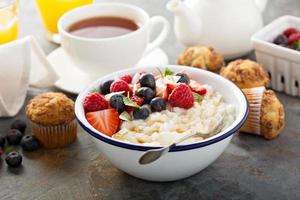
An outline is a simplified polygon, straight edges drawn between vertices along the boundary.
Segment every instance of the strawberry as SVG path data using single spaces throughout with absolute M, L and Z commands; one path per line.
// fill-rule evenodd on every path
M 87 95 L 84 100 L 83 105 L 85 112 L 90 112 L 99 111 L 105 109 L 107 109 L 109 106 L 109 104 L 107 100 L 101 95 L 97 92 L 92 92 Z
M 192 80 L 191 79 L 190 86 L 191 90 L 194 92 L 198 93 L 198 94 L 203 96 L 204 95 L 206 94 L 207 90 L 207 89 L 197 82 Z
M 118 92 L 122 91 L 126 92 L 124 94 L 126 97 L 129 93 L 130 97 L 132 94 L 132 90 L 127 82 L 126 82 L 122 80 L 117 80 L 113 82 L 110 87 L 110 92 Z
M 170 94 L 173 90 L 174 89 L 176 88 L 176 84 L 168 83 L 166 84 L 167 88 L 167 92 Z
M 103 110 L 94 112 L 90 112 L 86 113 L 86 118 L 89 123 L 96 129 L 100 132 L 109 136 L 111 136 L 117 132 L 119 128 L 120 122 L 120 121 L 117 109 L 105 109 L 107 110 Z
M 293 33 L 295 34 L 291 34 L 288 39 L 288 43 L 291 44 L 298 41 L 300 38 L 300 33 Z
M 286 37 L 288 37 L 293 34 L 298 32 L 296 28 L 291 27 L 291 28 L 286 29 L 283 33 Z
M 135 102 L 137 105 L 142 106 L 142 105 L 144 101 L 145 100 L 141 97 L 134 95 L 131 97 L 131 101 Z M 126 110 L 129 114 L 130 113 L 135 109 L 132 107 L 127 107 Z
M 128 83 L 129 85 L 132 81 L 132 76 L 129 74 L 125 74 L 121 76 L 120 79 L 121 80 L 122 80 Z
M 194 106 L 194 97 L 190 88 L 187 84 L 183 83 L 179 83 L 169 96 L 168 99 L 168 101 L 172 107 L 178 107 L 188 109 Z

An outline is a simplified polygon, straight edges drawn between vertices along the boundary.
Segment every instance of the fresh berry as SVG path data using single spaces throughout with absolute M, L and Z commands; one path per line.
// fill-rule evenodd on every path
M 107 80 L 109 81 L 105 81 L 100 87 L 100 91 L 102 95 L 105 95 L 110 93 L 110 88 L 111 84 L 115 81 L 113 80 Z
M 128 83 L 129 85 L 132 81 L 132 76 L 129 74 L 125 74 L 121 76 L 120 79 L 121 80 L 122 80 Z
M 16 145 L 20 144 L 21 138 L 22 140 L 23 135 L 19 130 L 15 129 L 10 129 L 6 137 L 7 140 L 10 145 Z
M 132 94 L 132 90 L 127 82 L 126 82 L 122 80 L 117 80 L 113 82 L 110 87 L 110 92 L 119 92 L 123 91 L 125 92 L 124 94 L 126 97 L 129 93 L 130 97 Z
M 84 107 L 85 112 L 92 112 L 107 109 L 109 107 L 109 103 L 108 102 L 104 97 L 97 92 L 92 92 L 94 93 L 90 93 L 85 97 L 83 105 Z
M 105 109 L 107 110 L 103 110 L 95 112 L 90 112 L 86 114 L 86 118 L 89 123 L 96 129 L 100 132 L 109 136 L 111 136 L 115 133 L 116 133 L 119 127 L 120 123 L 119 115 L 117 110 L 115 109 Z
M 141 76 L 139 80 L 141 87 L 148 87 L 152 89 L 155 89 L 156 85 L 155 77 L 152 74 L 146 73 L 142 75 Z
M 144 104 L 146 104 L 150 103 L 151 100 L 155 97 L 155 93 L 151 88 L 147 87 L 142 87 L 138 89 L 136 93 L 137 96 L 144 98 Z
M 183 83 L 179 83 L 169 96 L 168 101 L 173 107 L 178 107 L 188 109 L 194 106 L 194 97 L 190 88 L 187 84 Z
M 167 86 L 167 90 L 169 94 L 175 89 L 177 85 L 175 84 L 167 83 L 166 86 Z
M 284 35 L 279 35 L 274 39 L 273 43 L 279 45 L 285 46 L 288 45 L 288 38 Z
M 179 83 L 184 83 L 189 84 L 190 83 L 190 79 L 187 74 L 183 73 L 178 73 L 174 76 L 180 76 L 180 79 L 176 82 Z
M 282 33 L 287 37 L 288 37 L 293 34 L 298 32 L 297 29 L 296 29 L 292 27 L 293 28 L 289 28 L 287 29 Z
M 17 129 L 23 134 L 24 134 L 27 126 L 25 121 L 18 119 L 14 121 L 11 125 L 11 129 Z
M 300 38 L 300 33 L 293 33 L 295 34 L 291 34 L 288 39 L 288 44 L 293 44 L 293 43 L 298 41 Z
M 31 135 L 26 135 L 25 137 L 24 135 L 21 141 L 21 145 L 23 149 L 23 150 L 28 151 L 34 151 L 38 149 L 39 149 L 40 146 L 40 142 L 39 141 L 35 136 Z
M 119 113 L 123 112 L 125 109 L 125 105 L 123 101 L 123 97 L 125 96 L 119 94 L 115 94 L 117 95 L 113 95 L 110 99 L 109 102 L 111 107 L 116 109 Z
M 152 112 L 159 112 L 165 110 L 167 105 L 166 101 L 162 98 L 160 97 L 156 97 L 152 99 L 150 103 L 151 108 Z
M 144 101 L 145 100 L 141 97 L 134 95 L 130 98 L 131 100 L 131 101 L 135 103 L 139 106 L 142 106 Z M 126 110 L 129 114 L 130 113 L 135 109 L 132 107 L 127 107 Z
M 5 142 L 5 137 L 0 135 L 0 148 L 4 148 L 5 144 L 6 140 Z
M 14 151 L 10 152 L 6 157 L 5 160 L 8 166 L 14 168 L 20 166 L 22 162 L 22 158 L 21 154 L 16 151 Z
M 133 77 L 132 80 L 131 84 L 132 83 L 133 84 L 137 84 L 139 81 L 140 77 L 144 74 L 146 73 L 143 71 L 139 71 L 141 72 L 136 72 Z
M 204 95 L 207 93 L 207 89 L 197 82 L 192 80 L 190 84 L 190 87 L 192 91 L 198 93 L 198 94 L 203 96 Z
M 143 105 L 142 107 L 135 109 L 134 108 L 133 115 L 134 119 L 142 119 L 144 120 L 148 118 L 151 113 L 151 111 L 148 105 Z

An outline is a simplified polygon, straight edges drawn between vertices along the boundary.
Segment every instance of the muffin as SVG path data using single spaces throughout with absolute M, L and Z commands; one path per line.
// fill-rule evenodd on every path
M 269 83 L 269 78 L 268 73 L 267 73 L 262 65 L 256 62 L 249 60 L 242 60 L 241 59 L 230 62 L 227 67 L 221 69 L 220 75 L 230 80 L 236 84 L 236 85 L 242 89 L 245 88 L 250 88 L 262 86 L 267 86 Z
M 26 108 L 26 114 L 28 119 L 30 120 L 33 134 L 40 140 L 44 147 L 49 148 L 55 148 L 64 147 L 69 144 L 73 143 L 76 139 L 77 135 L 77 123 L 75 119 L 74 106 L 74 102 L 65 95 L 61 93 L 50 92 L 44 93 L 33 98 L 29 103 Z
M 250 107 L 249 114 L 247 118 L 246 122 L 242 128 L 241 127 L 241 132 L 245 132 L 260 135 L 269 140 L 276 138 L 281 132 L 284 127 L 285 123 L 285 118 L 284 107 L 278 99 L 274 91 L 270 90 L 266 90 L 259 88 L 244 89 L 243 91 L 246 95 L 249 102 Z
M 178 57 L 177 62 L 179 65 L 183 65 L 190 66 L 207 70 L 214 72 L 217 72 L 223 67 L 224 63 L 224 59 L 222 55 L 216 52 L 213 48 L 202 46 L 195 46 L 193 47 L 189 47 L 185 48 L 184 52 Z
M 264 92 L 263 97 L 261 108 L 261 118 L 260 122 L 261 134 L 267 139 L 273 139 L 278 136 L 284 127 L 285 123 L 285 117 L 284 108 L 280 101 L 278 99 L 274 91 L 270 90 L 268 90 Z

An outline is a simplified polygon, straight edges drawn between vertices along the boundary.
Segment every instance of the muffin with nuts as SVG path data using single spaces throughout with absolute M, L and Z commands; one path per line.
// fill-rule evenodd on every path
M 269 78 L 268 74 L 264 68 L 263 65 L 251 60 L 244 60 L 241 59 L 230 62 L 227 66 L 227 67 L 222 68 L 220 75 L 230 80 L 236 84 L 236 85 L 242 89 L 245 88 L 250 88 L 262 86 L 267 86 L 269 83 Z
M 223 66 L 224 64 L 224 59 L 222 55 L 214 50 L 214 49 L 210 47 L 200 46 L 192 46 L 194 47 L 189 47 L 185 48 L 184 52 L 178 56 L 177 63 L 180 65 L 184 65 L 199 68 L 210 71 L 214 72 L 218 72 Z
M 51 92 L 47 92 L 39 95 L 33 98 L 29 103 L 26 108 L 26 114 L 28 119 L 30 120 L 33 134 L 40 140 L 44 147 L 49 148 L 57 148 L 64 147 L 69 144 L 73 143 L 76 139 L 77 135 L 77 123 L 75 117 L 74 106 L 74 102 L 62 93 Z

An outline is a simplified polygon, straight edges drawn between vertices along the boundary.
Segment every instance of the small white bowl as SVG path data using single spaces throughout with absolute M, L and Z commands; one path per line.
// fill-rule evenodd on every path
M 253 35 L 251 39 L 255 50 L 256 57 L 258 62 L 263 64 L 271 77 L 271 82 L 270 86 L 274 89 L 278 91 L 282 91 L 288 94 L 295 96 L 300 96 L 300 53 L 299 51 L 280 46 L 273 43 L 273 40 L 287 28 L 294 27 L 300 30 L 300 18 L 293 16 L 283 16 L 275 20 Z
M 113 79 L 123 74 L 128 73 L 133 74 L 138 71 L 157 72 L 157 67 L 142 67 L 119 71 L 113 74 L 101 78 L 96 81 L 78 95 L 75 105 L 75 112 L 79 123 L 85 131 L 95 138 L 100 150 L 116 167 L 133 176 L 143 179 L 153 181 L 172 181 L 188 177 L 197 173 L 208 166 L 220 156 L 231 140 L 233 133 L 237 132 L 244 123 L 248 113 L 248 104 L 246 98 L 239 88 L 229 81 L 216 74 L 206 71 L 194 68 L 172 65 L 159 67 L 162 71 L 166 66 L 175 71 L 180 71 L 184 69 L 190 73 L 193 79 L 203 84 L 208 84 L 212 86 L 222 94 L 227 102 L 236 105 L 236 119 L 230 127 L 218 134 L 202 141 L 189 144 L 176 146 L 172 151 L 153 163 L 146 165 L 140 165 L 138 161 L 141 155 L 147 150 L 160 147 L 140 145 L 123 142 L 107 136 L 101 133 L 91 126 L 86 119 L 83 107 L 83 101 L 86 95 L 94 88 L 98 88 L 100 84 L 107 80 Z

